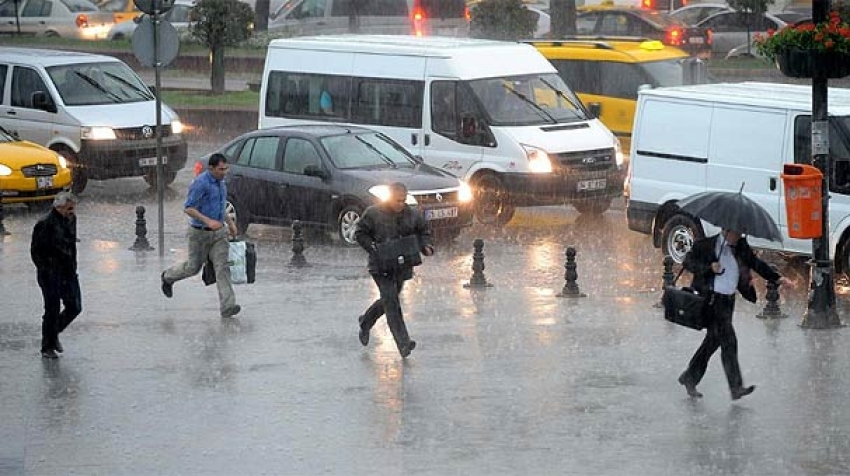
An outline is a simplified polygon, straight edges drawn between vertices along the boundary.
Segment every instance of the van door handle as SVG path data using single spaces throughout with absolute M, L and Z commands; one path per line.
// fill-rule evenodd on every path
M 8 110 L 7 113 L 7 115 L 14 115 L 12 116 L 16 115 L 16 111 L 14 110 Z
M 770 191 L 775 191 L 777 187 L 777 181 L 775 177 L 771 177 L 769 187 Z
M 430 134 L 426 134 L 428 133 L 424 134 L 424 144 L 425 146 L 429 146 L 430 144 Z
M 413 146 L 417 145 L 418 141 L 418 137 L 416 133 L 412 133 L 411 136 L 411 142 Z

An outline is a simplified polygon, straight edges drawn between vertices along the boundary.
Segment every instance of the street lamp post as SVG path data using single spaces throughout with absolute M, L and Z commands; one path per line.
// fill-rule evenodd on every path
M 816 61 L 812 81 L 812 114 L 811 131 L 812 157 L 813 163 L 823 174 L 821 189 L 822 193 L 822 226 L 820 238 L 812 240 L 814 261 L 811 273 L 810 294 L 807 309 L 801 325 L 805 328 L 823 329 L 840 327 L 841 323 L 836 310 L 836 300 L 834 282 L 834 270 L 830 259 L 829 232 L 829 162 L 828 78 L 823 62 Z M 827 21 L 830 0 L 812 0 L 813 23 L 818 24 Z

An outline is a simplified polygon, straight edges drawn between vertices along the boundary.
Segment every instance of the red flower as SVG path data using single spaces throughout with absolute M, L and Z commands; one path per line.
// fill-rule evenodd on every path
M 832 49 L 834 45 L 834 41 L 832 40 L 827 40 L 824 44 L 825 48 L 828 49 Z

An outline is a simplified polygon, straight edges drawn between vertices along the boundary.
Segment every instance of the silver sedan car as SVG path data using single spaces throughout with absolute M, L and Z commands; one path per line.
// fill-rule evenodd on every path
M 96 5 L 88 0 L 17 0 L 0 0 L 0 33 L 16 33 L 88 40 L 105 39 L 108 32 L 114 23 L 113 16 L 110 12 L 100 11 Z M 16 15 L 15 7 L 16 3 L 19 7 Z

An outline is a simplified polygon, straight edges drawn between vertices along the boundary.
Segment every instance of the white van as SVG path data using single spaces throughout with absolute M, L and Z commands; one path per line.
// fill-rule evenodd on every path
M 654 245 L 680 263 L 695 239 L 718 230 L 681 212 L 676 204 L 681 198 L 708 190 L 742 191 L 770 213 L 783 235 L 782 243 L 750 238 L 750 243 L 756 247 L 800 254 L 811 254 L 812 240 L 789 239 L 781 174 L 785 163 L 811 163 L 811 86 L 750 82 L 734 84 L 717 84 L 653 89 L 640 91 L 632 141 L 631 158 L 626 184 L 628 225 L 630 229 L 652 235 Z M 831 254 L 836 260 L 838 271 L 850 272 L 850 116 L 850 90 L 830 88 L 829 93 L 831 177 L 829 186 L 831 197 L 829 209 Z
M 156 184 L 156 126 L 155 97 L 138 76 L 124 63 L 113 57 L 74 52 L 36 49 L 0 47 L 0 126 L 19 138 L 43 145 L 63 155 L 73 168 L 73 191 L 78 194 L 85 188 L 89 178 L 98 180 L 121 177 L 143 176 L 152 187 Z M 163 154 L 166 165 L 164 181 L 170 184 L 187 160 L 187 147 L 178 115 L 164 104 L 161 113 Z
M 465 39 L 376 36 L 333 36 L 275 40 L 269 45 L 262 85 L 258 127 L 263 128 L 304 122 L 327 121 L 365 125 L 387 134 L 430 165 L 445 169 L 468 181 L 476 191 L 475 214 L 482 223 L 501 224 L 509 222 L 517 206 L 573 203 L 582 213 L 602 213 L 622 191 L 622 156 L 617 139 L 600 121 L 591 117 L 575 94 L 563 82 L 554 68 L 532 45 Z

